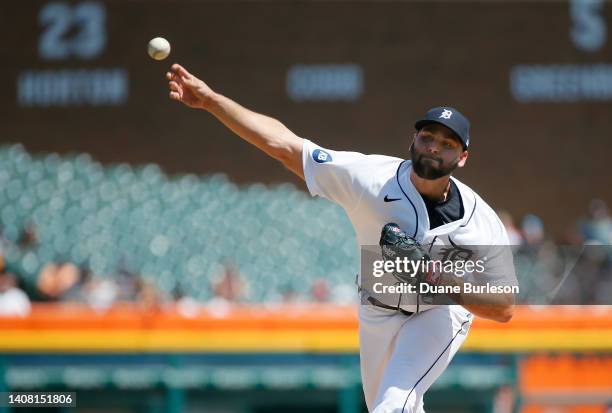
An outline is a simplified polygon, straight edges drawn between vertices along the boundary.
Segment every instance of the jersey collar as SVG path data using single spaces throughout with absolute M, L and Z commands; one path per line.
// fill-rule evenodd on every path
M 476 197 L 473 191 L 468 187 L 455 178 L 451 176 L 451 178 L 456 185 L 460 193 L 464 208 L 464 214 L 462 218 L 458 220 L 438 227 L 432 230 L 428 230 L 430 224 L 426 206 L 420 194 L 410 179 L 410 174 L 412 167 L 412 162 L 406 159 L 399 167 L 397 173 L 397 182 L 402 192 L 407 199 L 414 207 L 417 221 L 414 237 L 418 239 L 424 236 L 437 236 L 450 233 L 461 227 L 467 226 L 473 217 L 476 206 Z

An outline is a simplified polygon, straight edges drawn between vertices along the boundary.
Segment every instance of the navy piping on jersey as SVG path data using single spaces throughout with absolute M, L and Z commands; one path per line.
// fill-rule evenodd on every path
M 436 235 L 431 242 L 429 246 L 428 254 L 429 253 L 431 253 L 431 251 L 436 240 L 437 240 L 438 236 Z
M 420 292 L 421 291 L 417 292 L 417 306 L 416 313 L 419 313 L 420 311 Z M 431 251 L 435 242 L 438 237 L 439 236 L 435 236 L 431 242 L 429 246 L 428 253 L 431 253 Z
M 471 220 L 474 214 L 476 208 L 477 202 L 477 198 L 473 192 L 474 191 L 472 191 L 474 198 L 474 205 L 471 213 L 469 218 L 465 223 L 460 225 L 460 227 L 464 227 L 468 225 L 468 224 Z
M 414 385 L 411 389 L 407 396 L 404 404 L 402 408 L 402 413 L 404 412 L 405 408 L 410 396 L 416 387 L 425 377 L 431 370 L 437 362 L 450 346 L 454 340 L 463 329 L 464 325 L 470 321 L 469 319 L 462 323 L 459 329 L 444 349 L 438 356 L 424 374 L 419 379 Z
M 412 237 L 415 238 L 418 232 L 419 223 L 419 219 L 416 207 L 404 190 L 400 182 L 399 178 L 399 174 L 402 166 L 408 160 L 403 160 L 400 164 L 397 169 L 396 174 L 396 180 L 399 187 L 402 192 L 413 208 L 416 219 L 415 231 Z

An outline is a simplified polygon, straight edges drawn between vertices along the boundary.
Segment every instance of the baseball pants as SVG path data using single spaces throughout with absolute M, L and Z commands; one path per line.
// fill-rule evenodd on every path
M 370 305 L 361 305 L 359 310 L 360 326 L 360 356 L 363 387 L 368 411 L 372 413 L 411 413 L 424 412 L 423 403 L 423 395 L 437 378 L 441 375 L 465 340 L 473 318 L 472 314 L 461 306 L 439 306 L 411 316 L 407 316 L 393 310 L 388 310 Z

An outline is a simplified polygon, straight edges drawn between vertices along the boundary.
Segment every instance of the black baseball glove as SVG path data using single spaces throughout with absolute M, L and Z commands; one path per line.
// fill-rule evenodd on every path
M 429 255 L 417 240 L 409 236 L 395 223 L 387 223 L 382 229 L 379 243 L 384 260 L 396 262 L 397 257 L 404 263 L 404 258 L 413 263 L 409 263 L 407 268 L 402 264 L 394 267 L 393 275 L 400 281 L 412 284 L 423 282 L 435 285 L 437 285 L 439 280 L 432 271 L 430 271 L 428 263 L 431 259 Z M 418 270 L 414 271 L 415 267 Z

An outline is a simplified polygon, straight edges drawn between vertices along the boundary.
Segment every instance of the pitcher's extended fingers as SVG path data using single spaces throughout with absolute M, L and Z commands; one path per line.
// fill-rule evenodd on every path
M 171 81 L 170 80 L 169 85 L 170 90 L 178 92 L 179 90 L 180 92 L 180 87 L 177 82 L 173 81 Z
M 173 80 L 178 82 L 181 78 L 178 74 L 170 72 L 167 72 L 166 77 L 168 81 Z
M 176 63 L 171 66 L 171 68 L 172 72 L 177 75 L 185 78 L 190 79 L 191 75 L 185 68 L 180 65 Z

